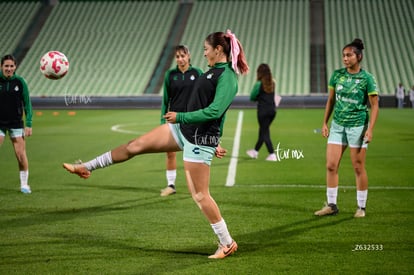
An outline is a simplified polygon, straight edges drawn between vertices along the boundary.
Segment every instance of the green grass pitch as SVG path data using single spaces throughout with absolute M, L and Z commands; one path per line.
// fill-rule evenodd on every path
M 182 154 L 178 153 L 177 195 L 161 198 L 158 191 L 165 186 L 165 153 L 139 156 L 125 163 L 95 171 L 89 180 L 83 180 L 62 170 L 61 164 L 79 159 L 86 161 L 153 128 L 159 121 L 159 110 L 75 110 L 76 115 L 69 115 L 67 110 L 35 110 L 33 136 L 27 139 L 32 195 L 20 194 L 17 165 L 9 138 L 0 149 L 0 274 L 409 274 L 414 272 L 414 200 L 413 164 L 414 152 L 414 110 L 382 109 L 367 156 L 367 168 L 369 179 L 369 191 L 366 217 L 362 219 L 352 218 L 356 208 L 356 199 L 354 177 L 347 150 L 341 164 L 338 204 L 340 214 L 330 217 L 314 217 L 313 212 L 323 206 L 325 199 L 325 152 L 326 140 L 312 131 L 322 125 L 323 109 L 279 109 L 272 127 L 272 139 L 284 158 L 279 162 L 265 162 L 266 151 L 263 147 L 257 160 L 248 159 L 244 151 L 254 146 L 258 129 L 255 110 L 229 109 L 222 145 L 230 151 L 224 159 L 213 160 L 210 189 L 221 210 L 233 237 L 239 243 L 239 249 L 234 255 L 223 260 L 211 260 L 206 257 L 216 250 L 216 238 L 210 226 L 189 195 L 185 184 L 181 158 Z M 243 110 L 243 117 L 239 152 L 232 152 L 237 119 Z M 225 187 L 230 160 L 237 157 L 235 186 Z

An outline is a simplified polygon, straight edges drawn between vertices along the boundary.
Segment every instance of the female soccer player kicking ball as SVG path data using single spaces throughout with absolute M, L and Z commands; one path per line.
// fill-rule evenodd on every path
M 99 156 L 92 160 L 82 164 L 63 164 L 64 168 L 70 172 L 78 175 L 83 178 L 88 178 L 93 170 L 128 160 L 135 156 L 148 153 L 154 153 L 178 151 L 182 150 L 187 184 L 192 197 L 210 223 L 212 228 L 219 240 L 219 247 L 215 253 L 208 257 L 216 259 L 227 257 L 236 251 L 238 247 L 236 242 L 232 239 L 225 222 L 216 203 L 209 193 L 210 165 L 214 154 L 221 158 L 226 152 L 219 145 L 225 114 L 232 102 L 238 90 L 237 74 L 244 74 L 248 72 L 248 67 L 242 46 L 234 34 L 228 30 L 226 33 L 218 32 L 208 35 L 204 43 L 204 55 L 207 60 L 210 69 L 197 79 L 187 106 L 187 112 L 169 112 L 164 116 L 168 124 L 162 124 L 151 131 L 133 140 Z

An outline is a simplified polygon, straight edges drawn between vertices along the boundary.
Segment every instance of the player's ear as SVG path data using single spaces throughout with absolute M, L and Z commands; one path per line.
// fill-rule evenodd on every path
M 217 55 L 223 52 L 223 47 L 221 45 L 217 45 L 219 46 L 215 46 L 217 47 L 214 49 L 216 53 L 216 55 Z

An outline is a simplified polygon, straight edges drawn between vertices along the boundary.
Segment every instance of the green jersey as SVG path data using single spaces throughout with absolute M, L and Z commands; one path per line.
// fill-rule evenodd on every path
M 193 91 L 188 101 L 186 112 L 178 112 L 176 120 L 180 125 L 181 132 L 190 143 L 212 147 L 216 147 L 223 133 L 223 126 L 226 112 L 230 106 L 238 90 L 238 81 L 236 73 L 232 70 L 231 63 L 217 63 L 206 72 L 196 79 Z
M 25 126 L 31 128 L 32 126 L 32 106 L 28 86 L 24 78 L 16 74 L 9 78 L 6 78 L 0 71 L 0 127 L 9 128 L 24 128 Z M 23 121 L 23 112 L 25 115 L 25 124 Z
M 378 95 L 378 91 L 375 79 L 373 75 L 366 71 L 361 69 L 359 73 L 353 74 L 347 72 L 346 68 L 342 68 L 335 71 L 332 75 L 329 82 L 329 89 L 334 89 L 335 93 L 335 101 L 333 119 L 339 125 L 346 127 L 355 127 L 367 124 L 369 120 L 368 109 L 367 102 L 368 104 L 368 96 L 373 95 Z

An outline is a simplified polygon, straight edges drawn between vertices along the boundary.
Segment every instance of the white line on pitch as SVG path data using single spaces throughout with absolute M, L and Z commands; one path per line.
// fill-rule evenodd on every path
M 242 184 L 244 185 L 237 185 L 237 187 L 250 188 L 312 188 L 323 189 L 327 187 L 323 185 L 314 185 L 294 184 L 283 184 L 279 185 L 275 184 L 271 185 L 265 185 L 267 184 L 259 185 L 255 184 L 251 185 L 247 184 Z M 414 190 L 414 186 L 370 186 L 369 189 L 374 190 Z M 339 186 L 339 189 L 354 189 L 357 187 L 353 186 Z
M 126 124 L 120 124 L 114 125 L 111 127 L 111 131 L 122 133 L 129 134 L 140 135 L 144 133 L 139 131 L 126 130 L 122 128 L 129 127 L 134 125 L 138 125 L 138 123 L 128 123 Z
M 229 187 L 234 186 L 235 182 L 236 173 L 237 167 L 237 161 L 239 152 L 240 142 L 241 132 L 243 117 L 243 111 L 240 111 L 238 115 L 237 124 L 232 151 L 232 153 L 229 165 L 227 178 L 225 186 Z

